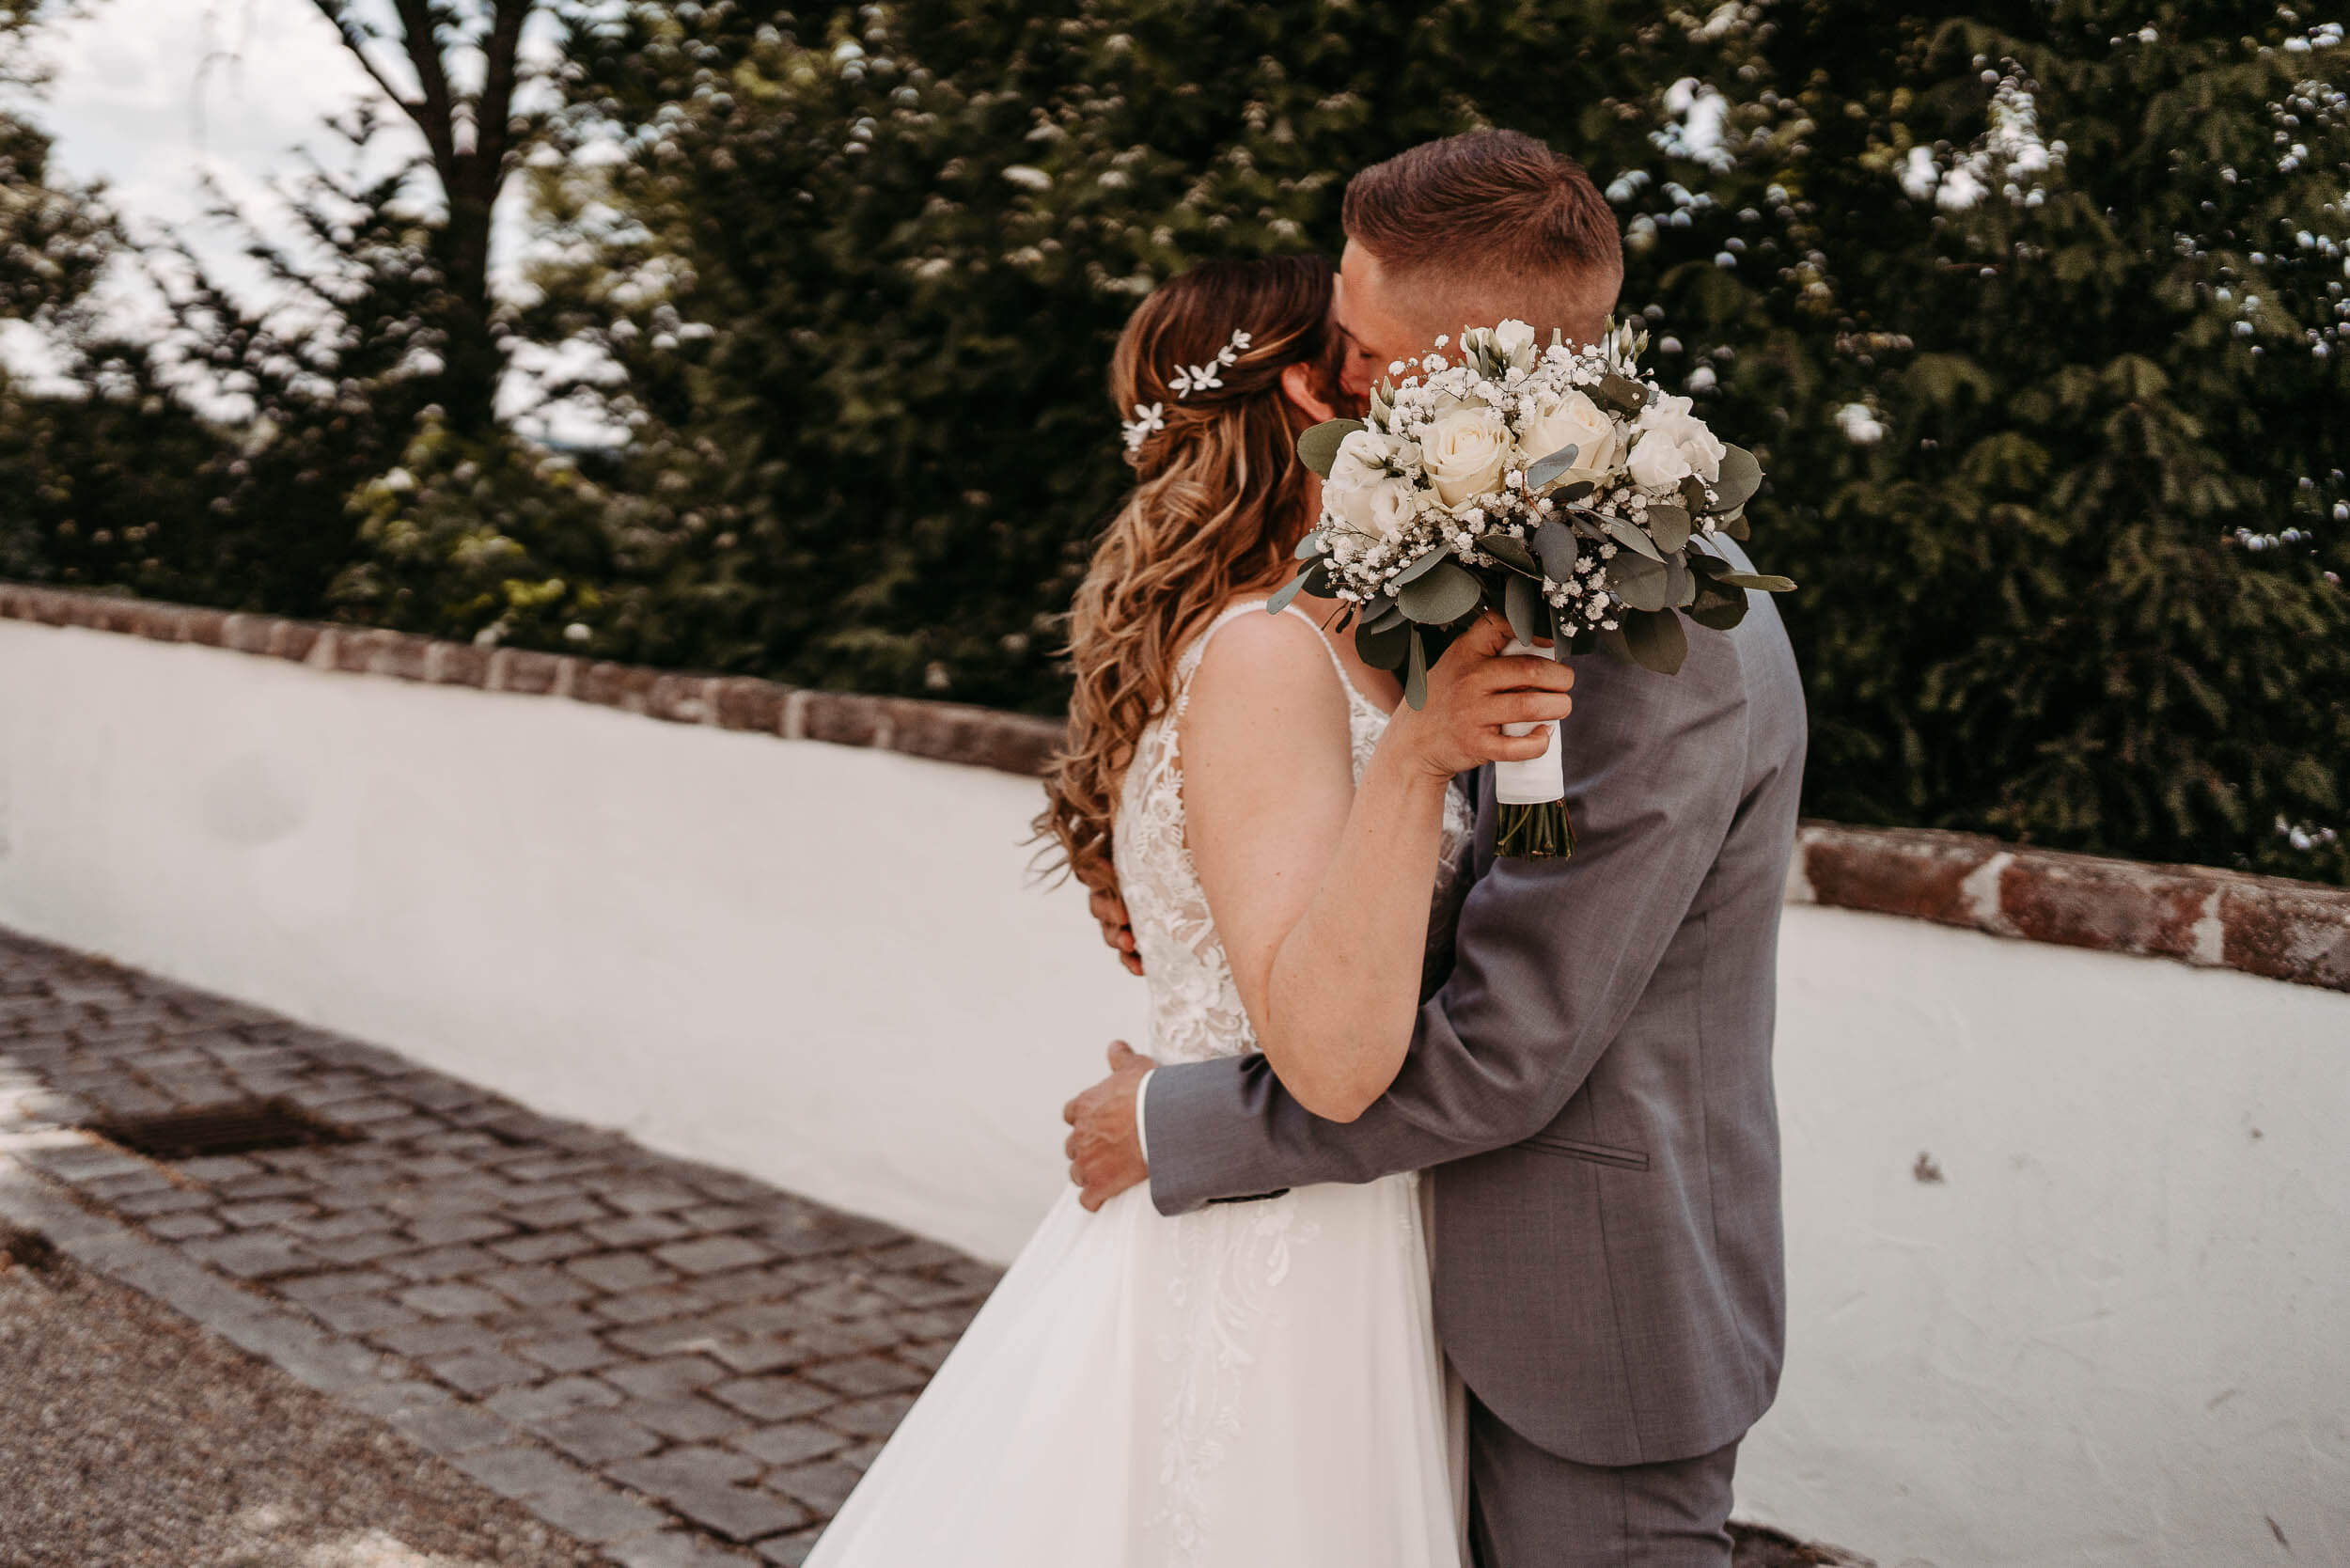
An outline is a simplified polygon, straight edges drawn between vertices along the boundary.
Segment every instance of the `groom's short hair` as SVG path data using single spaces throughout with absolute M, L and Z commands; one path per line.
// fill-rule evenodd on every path
M 1376 258 L 1384 276 L 1412 294 L 1426 294 L 1433 307 L 1497 309 L 1548 326 L 1588 312 L 1600 316 L 1611 308 L 1622 275 L 1622 239 L 1614 214 L 1581 165 L 1529 135 L 1506 130 L 1480 130 L 1420 145 L 1356 174 L 1345 189 L 1340 221 L 1348 237 Z

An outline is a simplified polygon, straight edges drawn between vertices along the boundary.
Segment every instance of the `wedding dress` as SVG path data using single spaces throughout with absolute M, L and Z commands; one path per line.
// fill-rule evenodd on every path
M 1418 1177 L 1407 1173 L 1363 1185 L 1323 1185 L 1165 1218 L 1138 1186 L 1089 1215 L 1065 1191 L 814 1550 L 807 1568 L 1449 1568 L 1462 1562 L 1447 1385 L 1434 1334 Z M 1112 852 L 1150 988 L 1150 1056 L 1166 1064 L 1247 1052 L 1255 1042 L 1185 840 L 1179 736 L 1188 682 L 1211 636 L 1259 602 L 1229 608 L 1183 654 L 1170 712 L 1144 729 L 1123 784 Z M 1450 941 L 1471 816 L 1458 792 L 1448 797 L 1442 877 L 1431 943 Z M 1331 651 L 1347 699 L 1356 778 L 1385 729 L 1387 715 L 1355 690 Z

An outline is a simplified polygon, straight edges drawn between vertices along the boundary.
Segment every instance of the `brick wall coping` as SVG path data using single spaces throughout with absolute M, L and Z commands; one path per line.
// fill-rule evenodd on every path
M 2350 889 L 2193 866 L 2158 866 L 2035 848 L 1976 836 L 1923 830 L 1862 828 L 1812 821 L 1802 827 L 1789 886 L 1789 901 L 1915 917 L 2009 937 L 2178 961 L 2350 993 Z M 217 647 L 335 670 L 518 694 L 564 697 L 669 721 L 867 747 L 1029 776 L 1039 774 L 1062 732 L 1058 721 L 959 704 L 805 689 L 750 677 L 696 675 L 521 649 L 478 647 L 401 634 L 0 582 L 0 618 Z

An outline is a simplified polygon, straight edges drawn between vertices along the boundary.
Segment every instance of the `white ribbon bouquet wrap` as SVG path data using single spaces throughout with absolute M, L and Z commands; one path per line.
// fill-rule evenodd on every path
M 1503 726 L 1504 733 L 1520 738 L 1540 730 L 1546 733 L 1546 749 L 1531 760 L 1496 761 L 1493 764 L 1496 804 L 1505 807 L 1532 807 L 1563 801 L 1565 795 L 1560 720 L 1512 723 Z M 1505 655 L 1548 657 L 1548 651 L 1513 639 L 1504 650 Z
M 1489 608 L 1508 617 L 1514 653 L 1568 657 L 1598 651 L 1670 677 L 1687 653 L 1686 621 L 1717 633 L 1737 625 L 1753 592 L 1792 590 L 1789 579 L 1743 571 L 1720 542 L 1750 537 L 1744 509 L 1762 481 L 1753 455 L 1717 440 L 1684 396 L 1672 396 L 1637 368 L 1646 335 L 1611 321 L 1597 342 L 1574 347 L 1554 331 L 1545 348 L 1523 321 L 1470 329 L 1418 361 L 1393 363 L 1361 419 L 1328 420 L 1299 436 L 1300 458 L 1324 479 L 1321 517 L 1296 551 L 1303 567 L 1269 605 L 1277 614 L 1302 592 L 1338 600 L 1337 628 L 1352 625 L 1365 663 L 1398 673 L 1414 708 L 1425 703 L 1427 670 L 1457 634 Z M 1569 856 L 1574 841 L 1564 790 L 1561 726 L 1553 722 L 1541 758 L 1496 764 L 1498 854 L 1530 859 Z

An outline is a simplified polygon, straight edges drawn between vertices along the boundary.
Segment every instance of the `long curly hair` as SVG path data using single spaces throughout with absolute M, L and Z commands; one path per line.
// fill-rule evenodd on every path
M 1295 544 L 1307 529 L 1308 474 L 1293 448 L 1307 417 L 1282 394 L 1281 373 L 1292 363 L 1311 367 L 1319 397 L 1339 403 L 1345 341 L 1331 319 L 1334 269 L 1319 256 L 1205 263 L 1163 284 L 1138 306 L 1120 337 L 1111 365 L 1110 392 L 1122 420 L 1159 404 L 1166 427 L 1149 434 L 1127 454 L 1137 480 L 1101 539 L 1072 606 L 1069 652 L 1075 676 L 1066 739 L 1046 771 L 1047 806 L 1034 824 L 1049 857 L 1091 890 L 1116 890 L 1110 840 L 1118 794 L 1142 729 L 1172 700 L 1177 657 L 1220 608 L 1248 590 L 1272 588 L 1287 576 Z M 1185 368 L 1211 365 L 1237 329 L 1251 336 L 1236 363 L 1219 368 L 1220 386 L 1176 395 L 1174 380 Z

